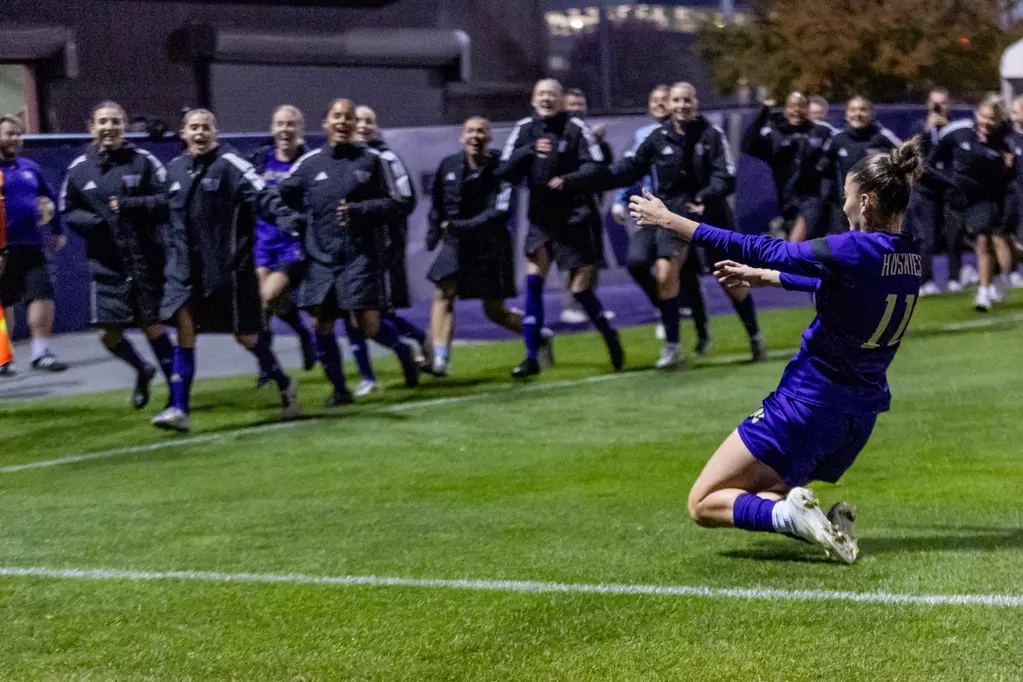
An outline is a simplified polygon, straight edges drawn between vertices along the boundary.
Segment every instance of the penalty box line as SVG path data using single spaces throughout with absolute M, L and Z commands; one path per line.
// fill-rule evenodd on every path
M 152 581 L 300 585 L 347 588 L 358 587 L 437 589 L 535 594 L 590 594 L 620 596 L 648 596 L 716 599 L 738 599 L 751 601 L 831 601 L 889 605 L 933 606 L 972 606 L 1014 608 L 1023 607 L 1023 596 L 996 594 L 908 594 L 879 591 L 863 592 L 824 590 L 796 590 L 761 587 L 727 587 L 606 583 L 569 583 L 533 581 L 468 579 L 440 579 L 370 576 L 320 576 L 296 573 L 276 574 L 254 573 L 230 573 L 206 571 L 138 571 L 134 570 L 31 567 L 0 567 L 0 577 L 68 580 L 145 582 Z

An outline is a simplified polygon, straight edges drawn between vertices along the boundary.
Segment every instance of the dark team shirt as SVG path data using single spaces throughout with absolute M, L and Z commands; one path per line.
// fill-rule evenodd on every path
M 983 202 L 994 202 L 1000 206 L 1005 199 L 1011 176 L 1006 156 L 1012 151 L 1007 140 L 1008 129 L 1001 129 L 993 132 L 984 143 L 978 137 L 974 121 L 966 119 L 947 124 L 942 130 L 929 162 L 937 174 L 953 187 L 949 200 L 954 207 L 961 208 Z
M 792 398 L 840 412 L 855 415 L 880 413 L 889 410 L 891 397 L 886 372 L 894 358 L 914 310 L 922 279 L 922 261 L 916 241 L 910 235 L 852 231 L 807 242 L 792 243 L 764 236 L 743 235 L 701 224 L 693 237 L 696 244 L 718 250 L 734 260 L 754 266 L 775 269 L 798 277 L 786 278 L 790 284 L 812 285 L 813 278 L 819 279 L 815 299 L 817 316 L 803 335 L 800 350 L 785 369 L 777 391 Z
M 39 166 L 32 160 L 22 157 L 13 157 L 9 159 L 0 159 L 0 172 L 4 177 L 2 187 L 6 217 L 6 237 L 8 246 L 18 245 L 43 246 L 43 241 L 38 224 L 38 213 L 37 198 L 43 196 L 47 197 L 57 204 L 57 198 L 43 177 Z M 48 227 L 55 236 L 63 233 L 59 215 L 55 215 Z
M 818 194 L 818 174 L 816 162 L 824 142 L 830 134 L 829 128 L 807 120 L 798 125 L 792 125 L 781 116 L 772 118 L 770 109 L 765 106 L 744 135 L 741 147 L 743 153 L 763 161 L 770 166 L 775 184 L 778 198 L 782 205 L 788 205 L 798 197 L 811 196 Z
M 890 150 L 902 144 L 901 140 L 886 128 L 872 122 L 862 128 L 855 128 L 847 124 L 827 141 L 824 147 L 822 157 L 818 165 L 822 179 L 821 186 L 821 197 L 837 204 L 843 199 L 845 178 L 849 172 L 859 161 L 868 156 Z

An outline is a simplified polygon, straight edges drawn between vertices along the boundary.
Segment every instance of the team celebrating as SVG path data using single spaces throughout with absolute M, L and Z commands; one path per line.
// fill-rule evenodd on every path
M 375 111 L 343 98 L 330 102 L 323 119 L 324 145 L 306 148 L 303 112 L 287 104 L 271 116 L 272 144 L 245 158 L 218 137 L 217 118 L 205 108 L 186 112 L 180 126 L 184 152 L 166 165 L 125 139 L 127 115 L 114 101 L 98 104 L 88 120 L 92 143 L 70 164 L 58 196 L 50 191 L 36 165 L 19 155 L 21 130 L 18 119 L 0 118 L 0 157 L 9 244 L 0 281 L 2 305 L 28 302 L 34 369 L 64 370 L 47 345 L 53 321 L 53 295 L 40 228 L 45 225 L 55 249 L 63 245 L 65 228 L 84 240 L 89 266 L 91 319 L 105 348 L 136 371 L 131 403 L 138 410 L 150 403 L 152 381 L 160 370 L 170 387 L 167 403 L 151 422 L 160 429 L 189 432 L 198 335 L 229 332 L 257 360 L 259 385 L 277 386 L 282 420 L 299 416 L 298 381 L 283 370 L 272 348 L 267 316 L 275 316 L 297 333 L 306 370 L 319 364 L 332 387 L 325 406 L 343 406 L 379 389 L 367 343 L 371 339 L 395 354 L 408 387 L 416 387 L 423 372 L 442 378 L 451 372 L 456 299 L 479 299 L 488 320 L 523 337 L 525 355 L 511 376 L 525 380 L 554 364 L 554 338 L 544 318 L 545 281 L 553 265 L 566 278 L 574 309 L 599 331 L 615 372 L 626 366 L 626 351 L 595 286 L 603 259 L 600 195 L 614 189 L 613 219 L 636 224 L 628 251 L 628 272 L 658 311 L 664 344 L 655 367 L 668 370 L 682 365 L 681 310 L 690 309 L 697 333 L 696 354 L 706 353 L 712 339 L 698 276 L 712 269 L 748 333 L 753 360 L 768 358 L 750 289 L 767 285 L 813 293 L 817 314 L 776 389 L 718 448 L 691 489 L 688 512 L 701 525 L 780 533 L 819 545 L 842 562 L 858 556 L 852 507 L 841 501 L 825 515 L 806 483 L 837 480 L 851 466 L 891 401 L 886 376 L 919 297 L 939 293 L 931 262 L 940 245 L 950 255 L 949 291 L 971 282 L 959 252 L 970 241 L 978 259 L 976 310 L 987 311 L 1023 280 L 1016 274 L 1023 166 L 1023 99 L 1013 103 L 1010 124 L 999 99 L 987 98 L 977 107 L 974 120 L 948 121 L 948 92 L 933 90 L 921 133 L 905 144 L 875 120 L 872 103 L 858 95 L 847 102 L 841 130 L 826 123 L 827 101 L 792 92 L 778 114 L 767 101 L 743 137 L 741 151 L 768 164 L 777 190 L 779 213 L 765 236 L 737 234 L 728 198 L 736 191 L 736 163 L 725 134 L 700 113 L 698 92 L 688 82 L 654 88 L 649 99 L 650 124 L 636 131 L 633 146 L 615 162 L 603 137 L 585 121 L 585 95 L 546 78 L 533 87 L 531 115 L 517 122 L 501 150 L 493 149 L 490 123 L 479 116 L 464 121 L 459 150 L 442 160 L 432 180 L 427 248 L 437 254 L 426 276 L 435 286 L 429 330 L 419 329 L 399 313 L 411 305 L 406 264 L 408 221 L 418 198 L 405 164 L 380 136 Z M 516 186 L 529 191 L 524 312 L 505 305 L 517 293 L 509 215 Z M 336 328 L 342 321 L 361 379 L 354 393 L 347 386 Z M 123 332 L 140 327 L 160 366 L 149 365 Z

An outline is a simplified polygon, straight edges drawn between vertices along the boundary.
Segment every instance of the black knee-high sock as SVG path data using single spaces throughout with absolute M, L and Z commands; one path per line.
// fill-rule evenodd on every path
M 701 289 L 698 270 L 688 272 L 683 268 L 683 277 L 682 286 L 685 293 L 685 299 L 692 312 L 692 318 L 699 339 L 709 338 L 709 324 L 705 300 Z
M 293 306 L 288 306 L 288 309 L 276 316 L 295 331 L 301 337 L 306 337 L 310 335 L 309 331 L 302 322 L 298 309 Z
M 140 357 L 132 344 L 126 338 L 122 338 L 114 348 L 107 348 L 111 353 L 129 365 L 138 372 L 143 372 L 149 365 Z
M 733 306 L 744 326 L 751 340 L 759 335 L 759 326 L 755 307 L 752 296 L 747 296 L 743 301 L 733 301 Z
M 165 333 L 149 341 L 150 346 L 156 356 L 162 371 L 169 385 L 173 371 L 173 363 L 174 349 L 168 334 Z
M 655 277 L 651 274 L 649 265 L 639 264 L 629 264 L 628 269 L 629 273 L 637 284 L 655 307 L 659 307 L 660 298 L 658 286 Z

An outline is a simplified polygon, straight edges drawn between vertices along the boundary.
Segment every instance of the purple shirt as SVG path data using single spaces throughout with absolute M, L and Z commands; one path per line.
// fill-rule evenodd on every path
M 263 245 L 283 249 L 290 245 L 299 243 L 298 239 L 285 233 L 277 227 L 262 220 L 257 219 L 256 234 L 256 240 Z M 268 155 L 262 177 L 268 186 L 274 186 L 290 172 L 293 162 L 283 162 L 278 159 L 272 150 Z
M 785 282 L 808 284 L 811 278 L 820 279 L 815 298 L 817 316 L 803 335 L 800 350 L 785 369 L 777 391 L 792 398 L 851 415 L 876 414 L 890 409 L 890 394 L 886 374 L 910 320 L 922 281 L 922 263 L 917 244 L 911 236 L 852 231 L 807 242 L 791 243 L 763 236 L 744 235 L 701 224 L 694 235 L 693 243 L 726 253 L 729 258 L 752 266 L 770 268 L 798 276 Z
M 0 160 L 0 171 L 3 175 L 3 192 L 7 224 L 6 229 L 8 246 L 21 245 L 43 246 L 43 239 L 38 224 L 38 213 L 37 198 L 43 196 L 50 198 L 56 206 L 57 200 L 41 173 L 39 166 L 32 160 L 22 157 L 14 157 L 10 159 Z M 53 220 L 47 227 L 55 236 L 62 233 L 59 215 L 55 214 Z

